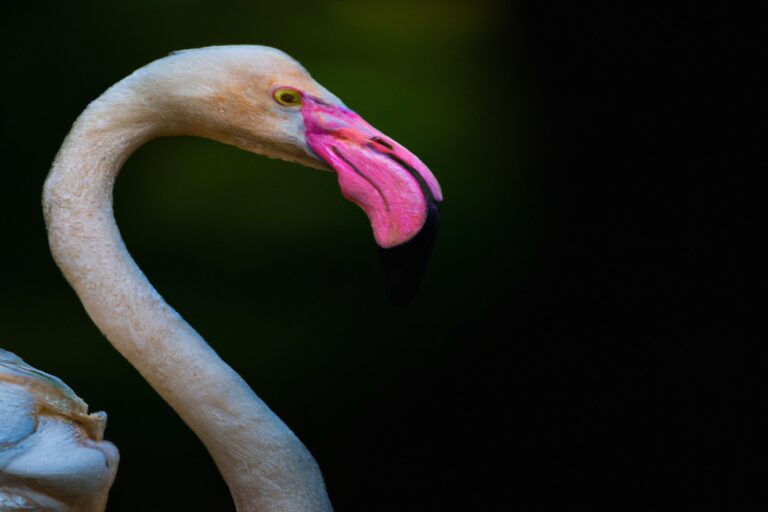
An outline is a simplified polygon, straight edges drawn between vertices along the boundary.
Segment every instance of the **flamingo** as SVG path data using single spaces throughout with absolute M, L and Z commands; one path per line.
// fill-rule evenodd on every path
M 112 212 L 112 188 L 121 167 L 132 152 L 152 138 L 189 134 L 217 140 L 252 152 L 335 172 L 343 196 L 361 207 L 370 220 L 375 241 L 383 250 L 385 265 L 408 276 L 416 271 L 405 266 L 404 252 L 411 248 L 423 254 L 430 250 L 436 211 L 434 204 L 442 200 L 441 188 L 430 170 L 408 150 L 371 126 L 312 78 L 298 62 L 279 50 L 262 46 L 239 45 L 210 47 L 177 52 L 144 66 L 107 90 L 79 116 L 57 155 L 43 189 L 43 207 L 52 255 L 94 323 L 204 443 L 229 488 L 238 512 L 331 511 L 332 507 L 317 462 L 297 437 L 150 284 L 125 247 Z M 116 466 L 116 454 L 109 447 L 100 449 L 106 461 Z M 390 291 L 403 284 L 398 277 L 389 282 Z M 405 299 L 414 290 L 405 285 Z M 101 478 L 110 483 L 110 473 Z
M 7 351 L 0 349 L 0 511 L 99 512 L 104 510 L 108 494 L 116 473 L 119 457 L 116 446 L 102 439 L 106 423 L 106 414 L 102 412 L 88 414 L 88 406 L 61 380 L 26 364 L 22 359 Z

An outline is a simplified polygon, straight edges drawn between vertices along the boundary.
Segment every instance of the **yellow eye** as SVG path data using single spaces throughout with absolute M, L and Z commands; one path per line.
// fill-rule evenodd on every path
M 276 101 L 280 104 L 286 106 L 301 106 L 303 101 L 299 92 L 293 89 L 287 88 L 278 88 L 273 92 L 273 96 Z

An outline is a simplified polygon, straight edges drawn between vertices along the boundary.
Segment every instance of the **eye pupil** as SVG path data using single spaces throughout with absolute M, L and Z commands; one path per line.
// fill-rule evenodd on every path
M 289 93 L 286 92 L 281 95 L 281 100 L 286 103 L 294 103 L 295 101 L 295 96 Z

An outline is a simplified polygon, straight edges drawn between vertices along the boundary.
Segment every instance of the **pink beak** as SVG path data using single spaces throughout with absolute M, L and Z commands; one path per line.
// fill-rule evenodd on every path
M 344 107 L 329 104 L 304 93 L 302 111 L 306 133 L 306 140 L 310 148 L 336 171 L 343 196 L 361 207 L 370 219 L 376 242 L 383 248 L 389 248 L 403 244 L 414 238 L 424 226 L 432 203 L 442 201 L 442 195 L 439 184 L 432 173 L 415 155 L 374 128 L 354 112 Z

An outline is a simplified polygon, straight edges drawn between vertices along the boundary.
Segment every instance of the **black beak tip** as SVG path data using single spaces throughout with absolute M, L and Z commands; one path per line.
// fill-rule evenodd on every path
M 437 235 L 438 219 L 438 211 L 436 205 L 430 200 L 427 218 L 421 230 L 414 238 L 403 244 L 392 248 L 379 250 L 380 257 L 384 272 L 386 294 L 395 305 L 404 306 L 411 302 L 416 295 Z

